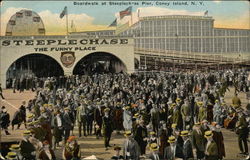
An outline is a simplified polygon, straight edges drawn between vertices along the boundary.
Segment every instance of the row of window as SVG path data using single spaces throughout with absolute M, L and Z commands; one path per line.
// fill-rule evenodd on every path
M 17 18 L 22 18 L 23 16 L 23 12 L 17 12 L 16 15 Z M 32 11 L 25 11 L 24 14 L 26 16 L 32 16 Z
M 45 33 L 45 29 L 43 28 L 39 28 L 38 31 L 39 34 L 44 35 Z M 12 32 L 6 32 L 6 34 L 4 35 L 8 36 L 12 36 Z
M 135 42 L 136 47 L 141 48 L 161 49 L 164 50 L 174 50 L 185 51 L 190 52 L 188 51 L 195 52 L 240 52 L 248 52 L 250 51 L 250 47 L 248 44 L 250 41 L 248 38 L 243 38 L 243 37 L 239 39 L 235 38 L 226 38 L 226 40 L 222 38 L 214 38 L 216 39 L 208 38 L 204 39 L 196 38 L 189 38 L 191 39 L 185 38 L 177 40 L 175 40 L 168 38 L 167 39 L 163 38 L 159 38 L 141 39 L 136 39 Z
M 40 22 L 41 20 L 41 18 L 39 17 L 33 17 L 33 22 Z M 9 20 L 9 24 L 12 25 L 16 25 L 16 21 L 14 20 Z

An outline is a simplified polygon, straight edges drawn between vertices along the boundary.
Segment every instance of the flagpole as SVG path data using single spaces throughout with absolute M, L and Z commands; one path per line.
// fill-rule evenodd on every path
M 66 11 L 66 24 L 67 34 L 68 36 L 68 8 Z

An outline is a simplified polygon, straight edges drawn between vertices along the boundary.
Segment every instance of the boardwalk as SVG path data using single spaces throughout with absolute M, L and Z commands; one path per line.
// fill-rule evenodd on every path
M 109 151 L 105 151 L 104 145 L 102 139 L 97 140 L 94 136 L 87 136 L 89 137 L 84 137 L 78 138 L 79 143 L 81 146 L 82 156 L 85 157 L 93 155 L 95 155 L 99 158 L 104 159 L 109 159 L 114 153 L 113 149 L 111 147 Z M 4 90 L 3 92 L 6 99 L 5 100 L 1 100 L 1 106 L 5 105 L 12 119 L 13 115 L 15 111 L 21 104 L 23 100 L 27 101 L 35 96 L 35 93 L 28 91 L 23 92 L 25 93 L 15 93 L 15 94 L 10 90 Z M 241 157 L 237 157 L 237 153 L 239 153 L 239 150 L 237 141 L 237 137 L 235 133 L 231 131 L 224 129 L 223 128 L 223 133 L 225 142 L 226 154 L 226 158 L 224 159 L 231 160 L 239 160 L 243 158 Z M 11 135 L 7 136 L 6 137 L 4 133 L 2 133 L 1 140 L 2 142 L 9 141 L 19 141 L 21 138 L 23 129 L 24 131 L 24 125 L 22 125 L 20 129 L 12 131 L 11 128 L 9 128 Z M 111 145 L 117 144 L 116 145 L 122 144 L 124 139 L 123 135 L 118 135 L 115 133 L 113 133 L 111 141 Z M 233 95 L 233 89 L 231 89 L 231 91 L 226 93 L 225 100 L 227 104 L 231 104 L 231 98 Z M 239 96 L 241 98 L 243 106 L 246 106 L 247 102 L 245 93 L 240 93 Z M 62 149 L 63 148 L 57 148 L 56 153 L 57 157 L 61 157 Z M 74 130 L 74 135 L 78 136 L 78 129 L 76 126 Z

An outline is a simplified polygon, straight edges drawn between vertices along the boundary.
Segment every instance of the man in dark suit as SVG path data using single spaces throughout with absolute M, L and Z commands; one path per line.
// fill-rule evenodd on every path
M 192 136 L 192 143 L 196 152 L 197 155 L 197 159 L 203 159 L 205 155 L 204 156 L 205 146 L 205 140 L 204 135 L 201 129 L 201 126 L 199 122 L 195 123 L 195 125 L 193 129 Z
M 182 131 L 180 136 L 182 137 L 184 142 L 183 145 L 183 156 L 184 154 L 183 160 L 188 160 L 194 157 L 193 154 L 192 146 L 191 142 L 189 138 L 189 132 L 187 131 Z
M 164 153 L 164 159 L 167 160 L 175 160 L 175 158 L 183 158 L 184 156 L 182 152 L 182 148 L 180 146 L 177 142 L 174 136 L 170 136 L 168 140 L 168 141 L 170 144 L 170 146 L 166 147 Z
M 2 92 L 1 82 L 0 84 L 0 95 L 2 99 L 6 99 L 3 97 L 3 90 Z
M 213 139 L 213 135 L 212 131 L 206 131 L 204 136 L 207 140 L 206 148 L 205 153 L 205 159 L 208 160 L 218 160 L 218 149 L 217 145 Z
M 242 154 L 248 154 L 248 146 L 247 142 L 248 134 L 248 125 L 246 121 L 246 119 L 241 111 L 239 111 L 238 116 L 239 116 L 238 121 L 236 124 L 237 131 L 238 137 L 238 142 L 241 153 Z M 244 143 L 244 148 L 243 150 L 243 145 Z M 243 141 L 243 144 L 242 143 Z
M 70 135 L 70 131 L 73 125 L 73 121 L 72 123 L 70 116 L 69 115 L 69 109 L 71 108 L 67 107 L 63 110 L 65 110 L 65 112 L 63 116 L 63 123 L 65 134 L 64 132 L 65 143 Z
M 20 152 L 23 158 L 24 159 L 31 160 L 35 159 L 36 152 L 34 151 L 36 151 L 34 146 L 30 141 L 29 139 L 31 135 L 31 132 L 28 130 L 27 130 L 23 132 L 23 139 L 20 143 L 20 150 L 21 148 Z
M 97 102 L 97 106 L 94 111 L 94 121 L 95 127 L 96 137 L 98 140 L 101 135 L 102 119 L 103 114 L 102 112 L 101 103 L 99 102 Z
M 134 138 L 137 142 L 140 147 L 141 153 L 142 155 L 145 154 L 146 146 L 147 146 L 147 142 L 146 137 L 147 139 L 147 129 L 145 125 L 144 126 L 144 121 L 142 120 L 140 120 L 139 124 L 136 129 L 135 134 L 135 138 Z
M 109 115 L 109 113 L 110 109 L 108 108 L 107 107 L 104 111 L 104 115 L 105 114 L 102 119 L 102 131 L 104 138 L 104 142 L 106 150 L 108 150 L 108 147 L 111 147 L 109 143 L 111 138 L 111 135 L 113 131 L 113 127 L 112 120 Z

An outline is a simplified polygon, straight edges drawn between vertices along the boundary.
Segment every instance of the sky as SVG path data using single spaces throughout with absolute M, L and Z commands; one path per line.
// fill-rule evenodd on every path
M 139 5 L 110 5 L 108 1 L 36 1 L 3 1 L 1 4 L 1 10 L 0 14 L 1 22 L 1 35 L 5 35 L 6 26 L 11 16 L 22 9 L 28 9 L 38 13 L 41 17 L 44 23 L 47 35 L 61 35 L 66 34 L 66 21 L 65 17 L 59 19 L 59 16 L 65 6 L 67 6 L 68 12 L 69 31 L 72 31 L 71 24 L 73 20 L 74 30 L 79 31 L 99 30 L 110 29 L 116 29 L 113 27 L 108 27 L 117 17 L 120 24 L 131 21 L 131 16 L 127 16 L 121 20 L 119 18 L 119 12 L 126 9 L 127 7 L 132 6 L 133 17 L 132 19 L 134 24 L 138 19 L 138 10 L 140 10 L 139 17 L 163 15 L 192 15 L 203 16 L 205 11 L 208 11 L 208 16 L 211 16 L 215 19 L 214 24 L 216 28 L 237 28 L 250 29 L 250 24 L 249 1 L 221 1 L 217 0 L 203 1 L 194 1 L 196 4 L 192 6 L 190 1 L 157 1 L 160 2 L 165 2 L 165 4 L 156 4 L 156 1 L 151 1 L 145 0 L 144 2 L 153 2 L 150 4 L 142 4 L 143 1 L 128 1 L 131 2 L 137 2 Z M 74 5 L 78 2 L 97 2 L 99 5 Z M 174 4 L 176 2 L 187 2 L 188 5 Z M 112 1 L 118 3 L 124 1 Z M 102 6 L 102 2 L 106 2 L 106 4 Z

